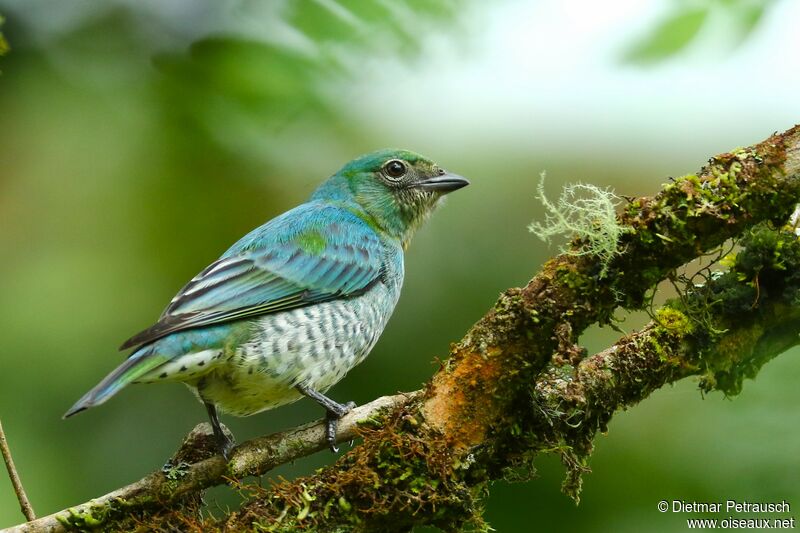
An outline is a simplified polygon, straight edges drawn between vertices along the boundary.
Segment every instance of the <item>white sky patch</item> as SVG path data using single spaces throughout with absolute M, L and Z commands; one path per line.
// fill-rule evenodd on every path
M 516 149 L 575 150 L 575 141 L 587 141 L 584 153 L 615 149 L 624 144 L 628 150 L 693 150 L 706 153 L 709 137 L 721 150 L 759 140 L 775 130 L 784 130 L 800 120 L 800 53 L 800 32 L 795 31 L 800 15 L 800 2 L 780 1 L 768 13 L 754 35 L 741 47 L 730 52 L 730 23 L 720 12 L 711 18 L 698 39 L 682 56 L 654 66 L 642 67 L 622 63 L 622 54 L 673 9 L 673 1 L 643 2 L 632 0 L 605 2 L 542 0 L 479 5 L 467 14 L 461 34 L 434 33 L 426 38 L 422 60 L 410 62 L 383 59 L 367 61 L 362 68 L 363 75 L 355 91 L 349 87 L 346 103 L 355 117 L 368 125 L 377 119 L 394 123 L 398 138 L 409 137 L 418 145 L 456 144 L 467 148 L 486 144 L 486 140 Z

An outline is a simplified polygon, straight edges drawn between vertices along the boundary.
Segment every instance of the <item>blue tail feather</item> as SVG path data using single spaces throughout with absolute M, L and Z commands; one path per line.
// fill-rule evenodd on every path
M 134 353 L 122 364 L 115 369 L 98 384 L 77 401 L 62 417 L 67 418 L 89 408 L 102 404 L 113 396 L 126 386 L 165 362 L 166 358 L 154 354 L 151 347 L 145 347 Z

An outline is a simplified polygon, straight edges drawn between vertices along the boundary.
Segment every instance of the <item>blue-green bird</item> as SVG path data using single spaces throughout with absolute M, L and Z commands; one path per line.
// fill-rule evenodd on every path
M 227 457 L 234 443 L 221 429 L 217 412 L 246 416 L 296 401 L 306 395 L 327 409 L 327 441 L 334 450 L 337 421 L 355 405 L 335 402 L 323 394 L 368 355 L 381 334 L 398 300 L 404 276 L 404 251 L 417 228 L 423 223 L 445 194 L 470 184 L 465 178 L 449 173 L 419 154 L 400 150 L 383 150 L 357 158 L 326 180 L 306 202 L 250 232 L 188 283 L 172 300 L 155 325 L 127 340 L 120 349 L 135 348 L 129 358 L 80 399 L 64 417 L 103 403 L 130 383 L 183 381 L 206 406 L 221 452 Z

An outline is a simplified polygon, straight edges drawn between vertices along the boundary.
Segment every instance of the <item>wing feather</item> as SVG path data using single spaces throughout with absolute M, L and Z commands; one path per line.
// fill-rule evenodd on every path
M 156 324 L 127 340 L 120 349 L 144 345 L 177 331 L 284 311 L 333 299 L 352 297 L 363 293 L 380 280 L 384 258 L 384 247 L 378 235 L 360 219 L 340 209 L 335 213 L 326 213 L 323 207 L 309 216 L 298 208 L 255 230 L 194 278 L 175 296 Z M 317 239 L 315 247 L 304 246 L 303 236 L 312 232 Z M 306 218 L 306 223 L 289 220 L 280 220 L 284 218 Z M 326 225 L 325 220 L 335 220 Z

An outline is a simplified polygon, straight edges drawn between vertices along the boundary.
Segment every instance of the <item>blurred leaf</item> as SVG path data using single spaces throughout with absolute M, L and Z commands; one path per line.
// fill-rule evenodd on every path
M 10 47 L 7 41 L 0 31 L 0 56 L 4 55 L 10 51 Z M 0 26 L 2 26 L 5 21 L 4 17 L 0 14 Z
M 412 11 L 420 14 L 424 14 L 439 18 L 449 18 L 453 17 L 464 7 L 463 2 L 458 2 L 451 0 L 407 0 L 405 2 Z
M 342 41 L 346 42 L 357 40 L 359 33 L 356 17 L 348 10 L 336 2 L 322 2 L 314 0 L 301 0 L 293 4 L 293 9 L 286 17 L 286 21 L 315 41 Z
M 290 100 L 305 101 L 313 98 L 314 62 L 294 52 L 264 43 L 237 38 L 221 36 L 202 40 L 192 44 L 188 58 L 178 58 L 173 65 L 197 88 L 217 93 L 252 107 L 254 111 L 263 106 L 275 106 L 284 105 Z
M 761 5 L 745 6 L 737 9 L 736 11 L 739 24 L 739 32 L 737 46 L 742 44 L 751 37 L 755 30 L 763 19 L 766 9 L 766 3 L 759 4 Z
M 286 21 L 318 44 L 334 43 L 367 47 L 371 50 L 389 50 L 394 53 L 412 54 L 418 51 L 418 33 L 423 30 L 426 22 L 453 19 L 467 2 L 450 0 L 377 0 L 366 2 L 362 0 L 301 0 L 292 4 L 291 10 L 286 16 Z
M 625 61 L 638 64 L 650 64 L 658 62 L 673 56 L 686 48 L 698 34 L 708 16 L 708 7 L 689 9 L 674 14 L 659 24 L 645 39 L 633 46 L 624 57 Z
M 445 21 L 451 21 L 470 0 L 377 0 L 366 2 L 359 0 L 299 0 L 286 3 L 281 15 L 284 22 L 305 36 L 309 42 L 300 52 L 292 43 L 265 42 L 235 34 L 220 35 L 195 42 L 187 53 L 164 55 L 155 60 L 171 88 L 168 107 L 196 126 L 209 143 L 240 153 L 256 150 L 259 158 L 265 155 L 257 140 L 303 118 L 313 119 L 322 127 L 347 128 L 347 120 L 338 120 L 330 99 L 329 85 L 339 79 L 359 76 L 363 58 L 378 55 L 408 55 L 419 52 L 419 33 Z
M 204 142 L 208 148 L 215 147 L 245 156 L 254 139 L 273 134 L 283 126 L 305 116 L 311 116 L 324 122 L 329 113 L 320 90 L 319 80 L 331 71 L 331 66 L 292 50 L 268 43 L 227 35 L 208 38 L 193 43 L 188 54 L 165 54 L 154 58 L 155 65 L 164 75 L 164 86 L 165 109 L 179 118 L 179 122 L 191 125 L 183 132 L 194 137 L 191 143 Z

